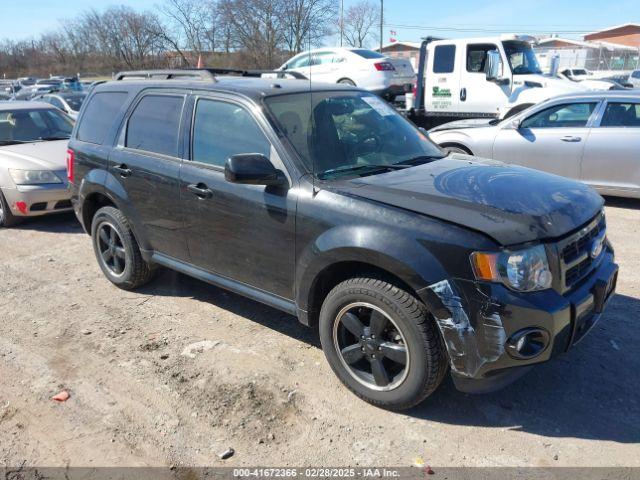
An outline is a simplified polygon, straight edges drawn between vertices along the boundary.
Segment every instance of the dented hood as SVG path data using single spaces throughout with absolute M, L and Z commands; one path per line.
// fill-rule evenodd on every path
M 590 220 L 602 209 L 603 199 L 591 188 L 581 183 L 554 175 L 490 160 L 483 160 L 468 156 L 453 154 L 443 159 L 415 167 L 340 182 L 334 186 L 345 193 L 373 200 L 441 219 L 484 233 L 504 246 L 562 236 Z

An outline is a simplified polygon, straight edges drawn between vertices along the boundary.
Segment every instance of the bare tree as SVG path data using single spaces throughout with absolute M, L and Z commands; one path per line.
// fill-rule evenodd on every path
M 299 53 L 307 47 L 318 45 L 322 39 L 333 32 L 337 17 L 337 4 L 335 0 L 290 0 L 284 4 L 283 36 L 286 47 L 290 52 Z
M 347 44 L 353 47 L 359 48 L 366 47 L 369 43 L 378 38 L 378 34 L 376 32 L 376 28 L 379 24 L 380 20 L 380 15 L 379 6 L 374 2 L 367 0 L 361 0 L 361 1 L 349 7 L 345 13 L 344 20 L 344 37 Z

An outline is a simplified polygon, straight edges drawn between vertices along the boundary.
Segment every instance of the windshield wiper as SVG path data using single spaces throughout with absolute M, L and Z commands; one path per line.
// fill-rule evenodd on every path
M 444 156 L 434 155 L 420 155 L 400 162 L 393 165 L 408 167 L 415 166 L 444 158 Z
M 337 173 L 352 173 L 362 171 L 369 171 L 365 173 L 372 173 L 385 171 L 392 170 L 398 170 L 408 168 L 412 165 L 396 164 L 367 164 L 363 165 L 340 167 L 336 168 L 325 171 L 319 174 L 319 178 L 323 179 L 330 175 Z
M 70 135 L 68 136 L 54 136 L 40 137 L 39 140 L 44 141 L 64 140 L 66 140 L 70 139 Z

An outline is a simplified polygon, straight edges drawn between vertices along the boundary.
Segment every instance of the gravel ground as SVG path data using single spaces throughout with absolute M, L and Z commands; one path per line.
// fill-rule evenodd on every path
M 609 233 L 621 268 L 617 293 L 604 316 L 588 337 L 567 354 L 537 368 L 515 384 L 499 392 L 477 396 L 458 394 L 448 378 L 438 391 L 418 407 L 400 414 L 377 409 L 357 399 L 341 386 L 326 363 L 314 332 L 298 324 L 292 316 L 167 270 L 141 291 L 126 292 L 113 287 L 100 273 L 89 240 L 71 215 L 38 219 L 0 233 L 0 466 L 114 466 L 225 465 L 322 466 L 412 465 L 418 456 L 434 466 L 640 466 L 639 348 L 640 340 L 640 256 L 638 252 L 640 202 L 608 200 Z M 56 403 L 50 398 L 65 388 L 72 394 L 68 402 Z M 231 446 L 236 454 L 225 461 L 218 456 Z

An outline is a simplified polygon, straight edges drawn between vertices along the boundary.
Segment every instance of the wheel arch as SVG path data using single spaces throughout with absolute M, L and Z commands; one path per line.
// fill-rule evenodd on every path
M 467 146 L 459 142 L 455 141 L 444 141 L 446 142 L 439 143 L 439 146 L 443 148 L 452 147 L 460 148 L 470 155 L 474 155 L 471 149 Z

